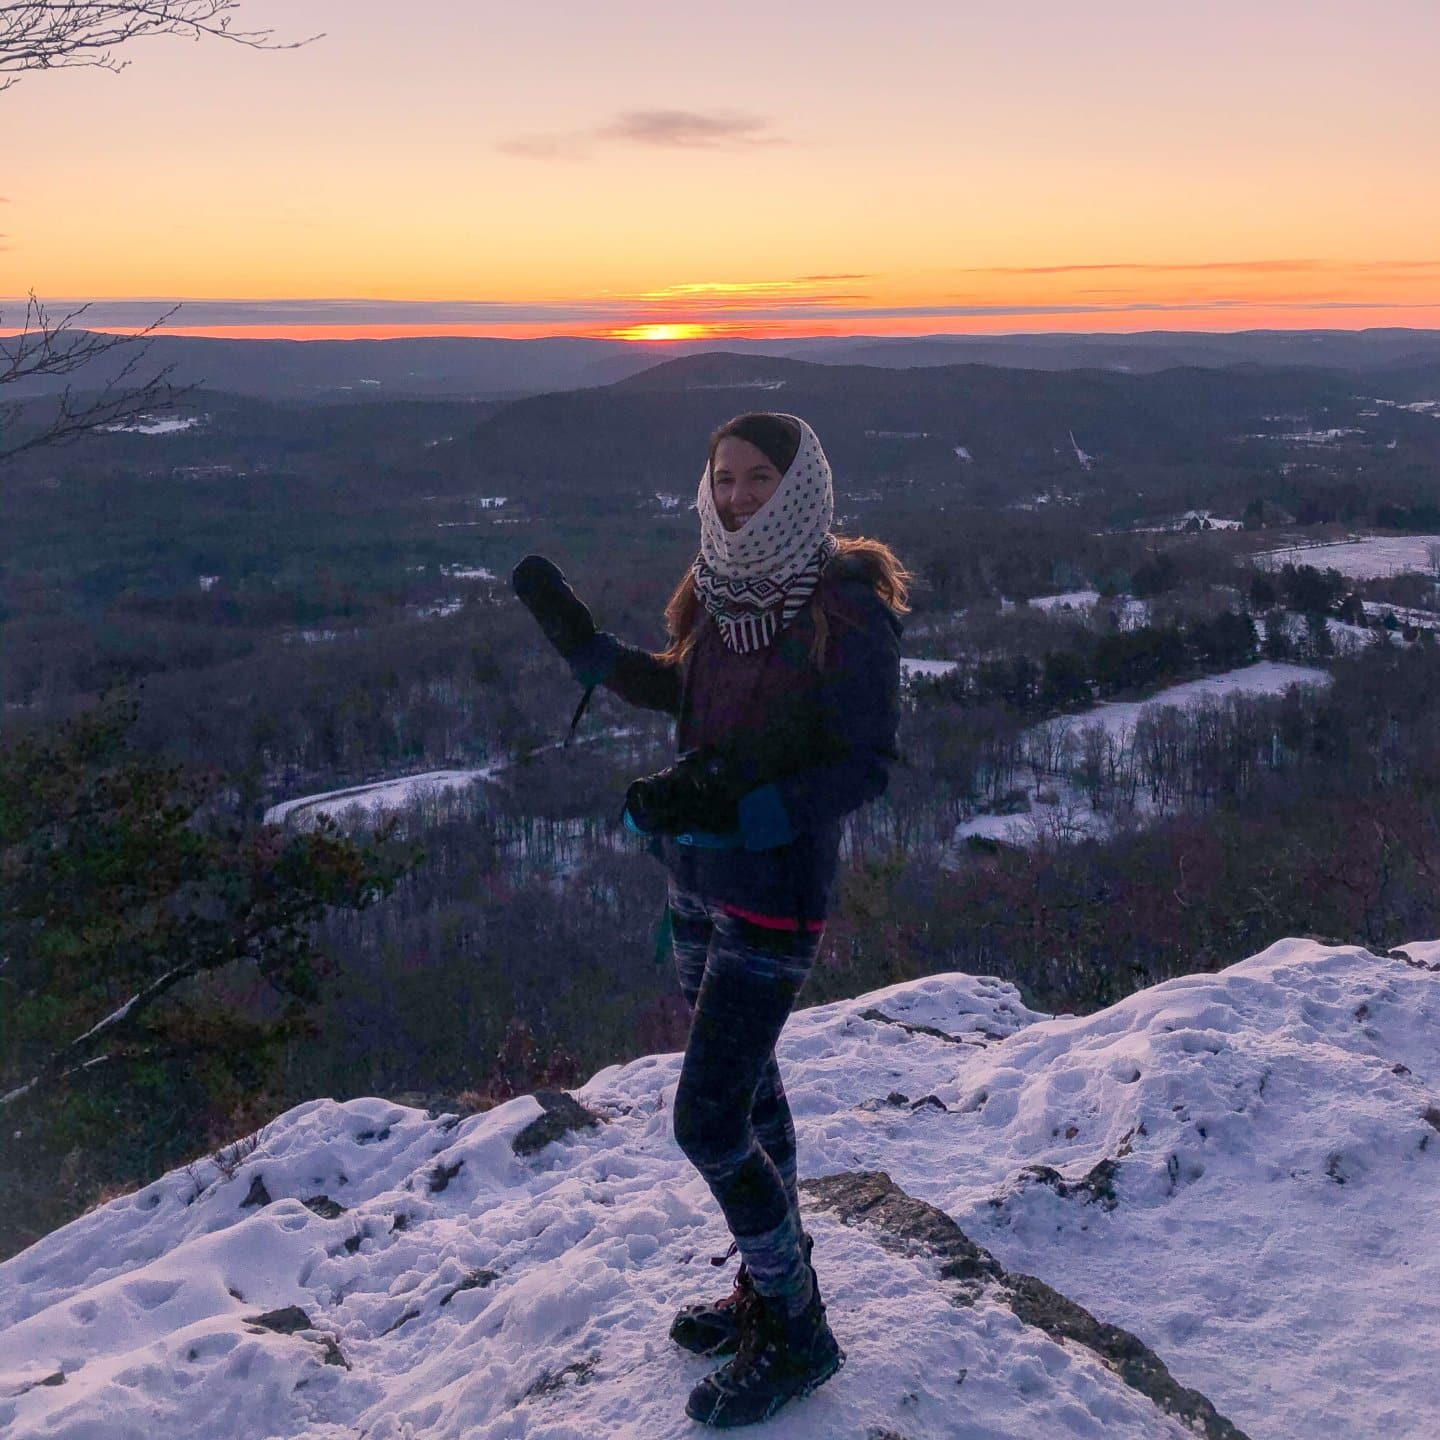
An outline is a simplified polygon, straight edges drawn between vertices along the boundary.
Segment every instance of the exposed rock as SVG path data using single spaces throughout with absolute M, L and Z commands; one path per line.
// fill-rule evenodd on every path
M 592 1378 L 599 1357 L 597 1352 L 553 1372 L 545 1371 L 521 1394 L 521 1400 L 554 1393 L 571 1381 L 576 1385 L 582 1385 Z
M 324 1194 L 311 1197 L 303 1201 L 304 1205 L 322 1218 L 334 1219 L 347 1212 L 345 1207 Z
M 443 1163 L 437 1164 L 430 1173 L 428 1181 L 428 1188 L 433 1193 L 438 1193 L 444 1191 L 463 1166 L 464 1162 L 463 1157 L 452 1165 L 447 1165 Z
M 42 1387 L 55 1387 L 66 1383 L 67 1378 L 63 1371 L 57 1371 L 38 1380 L 22 1385 L 8 1393 L 8 1397 L 17 1399 L 34 1389 Z
M 1098 1162 L 1078 1180 L 1068 1180 L 1057 1170 L 1049 1166 L 1036 1164 L 1024 1167 L 1016 1179 L 1020 1189 L 1033 1182 L 1051 1187 L 1062 1199 L 1078 1198 L 1084 1203 L 1098 1203 L 1103 1210 L 1113 1210 L 1119 1201 L 1113 1184 L 1120 1167 L 1117 1159 L 1107 1158 Z M 997 1207 L 1003 1205 L 1008 1197 L 998 1197 L 989 1203 Z
M 906 1194 L 884 1172 L 852 1172 L 803 1181 L 801 1186 L 820 1208 L 834 1212 L 845 1224 L 875 1226 L 887 1247 L 909 1252 L 917 1242 L 940 1260 L 940 1277 L 962 1282 L 957 1303 L 972 1304 L 982 1294 L 1006 1304 L 1021 1321 L 1044 1331 L 1057 1341 L 1083 1345 L 1126 1384 L 1209 1440 L 1248 1440 L 1201 1393 L 1179 1385 L 1159 1358 L 1134 1334 L 1101 1321 L 1035 1277 L 1008 1273 L 987 1251 L 973 1243 L 944 1211 Z
M 307 1313 L 299 1306 L 289 1306 L 277 1310 L 245 1318 L 245 1323 L 283 1334 L 292 1334 L 313 1328 Z
M 332 1336 L 321 1333 L 307 1334 L 300 1333 L 315 1330 L 306 1312 L 298 1306 L 289 1306 L 256 1316 L 245 1317 L 245 1324 L 285 1335 L 299 1335 L 308 1342 L 320 1345 L 324 1353 L 324 1363 L 328 1365 L 340 1365 L 347 1369 L 351 1368 Z
M 256 1206 L 262 1207 L 272 1203 L 272 1199 L 265 1187 L 262 1176 L 258 1174 L 253 1177 L 248 1193 L 241 1203 L 241 1208 Z
M 885 1014 L 876 1007 L 860 1012 L 859 1018 L 879 1023 L 894 1025 L 910 1033 L 929 1036 L 951 1044 L 973 1046 L 1004 1039 L 1004 1035 L 986 1030 L 979 1030 L 958 1035 L 948 1033 L 931 1026 L 902 1021 Z
M 513 1152 L 523 1156 L 536 1153 L 550 1143 L 573 1131 L 598 1127 L 604 1117 L 582 1105 L 566 1092 L 558 1090 L 538 1090 L 533 1095 L 547 1112 L 530 1123 L 513 1138 L 511 1143 Z
M 1387 958 L 1401 961 L 1413 968 L 1424 970 L 1430 972 L 1440 972 L 1440 961 L 1429 963 L 1413 957 L 1403 950 L 1392 950 L 1387 953 Z
M 479 1269 L 472 1272 L 456 1286 L 440 1298 L 440 1306 L 448 1305 L 455 1295 L 471 1289 L 487 1287 L 498 1278 L 497 1272 L 487 1269 Z
M 317 1338 L 324 1351 L 323 1360 L 326 1365 L 337 1365 L 349 1370 L 351 1366 L 344 1356 L 335 1340 L 327 1335 L 322 1335 Z
M 420 1311 L 412 1309 L 407 1309 L 398 1318 L 381 1333 L 382 1337 L 393 1333 L 411 1320 L 418 1318 Z

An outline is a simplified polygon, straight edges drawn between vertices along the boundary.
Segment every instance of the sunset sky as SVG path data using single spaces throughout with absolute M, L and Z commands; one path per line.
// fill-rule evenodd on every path
M 747 335 L 1440 326 L 1440 4 L 1435 0 L 1089 0 L 915 0 L 675 4 L 549 0 L 502 6 L 465 0 L 246 0 L 235 21 L 291 39 L 326 32 L 303 49 L 266 53 L 212 40 L 151 39 L 126 46 L 122 74 L 85 69 L 27 75 L 0 99 L 0 296 L 36 292 L 53 307 L 94 300 L 93 323 L 144 324 L 161 302 L 186 301 L 171 330 L 230 335 Z

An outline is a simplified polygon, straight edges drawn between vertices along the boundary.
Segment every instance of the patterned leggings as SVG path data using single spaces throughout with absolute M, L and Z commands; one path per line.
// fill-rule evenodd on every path
M 760 1293 L 797 1305 L 809 1296 L 810 1278 L 804 1256 L 796 1180 L 795 1134 L 773 1048 L 818 952 L 821 933 L 769 929 L 733 915 L 671 881 L 669 895 L 673 948 L 682 993 L 691 1012 L 691 1024 L 674 1109 L 674 1133 L 682 1150 L 707 1181 Z

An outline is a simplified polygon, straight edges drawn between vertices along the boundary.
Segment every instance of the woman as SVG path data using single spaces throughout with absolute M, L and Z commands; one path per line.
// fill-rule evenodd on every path
M 666 607 L 669 648 L 653 655 L 600 632 L 550 561 L 529 556 L 515 572 L 516 589 L 583 684 L 603 684 L 630 703 L 676 714 L 679 761 L 629 787 L 626 826 L 647 836 L 669 870 L 668 910 L 674 954 L 691 1022 L 674 1111 L 676 1141 L 708 1182 L 743 1259 L 733 1292 L 721 1302 L 687 1307 L 676 1316 L 670 1335 L 686 1349 L 735 1356 L 693 1390 L 686 1413 L 717 1427 L 750 1424 L 828 1379 L 845 1359 L 828 1325 L 799 1211 L 793 1126 L 775 1058 L 774 1046 L 818 952 L 835 881 L 842 816 L 883 791 L 894 754 L 899 692 L 899 636 L 908 576 L 886 546 L 832 535 L 833 489 L 829 464 L 811 427 L 790 414 L 738 415 L 714 432 L 699 487 L 700 552 Z

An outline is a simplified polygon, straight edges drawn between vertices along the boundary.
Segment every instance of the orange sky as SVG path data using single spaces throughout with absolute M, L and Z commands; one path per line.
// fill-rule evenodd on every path
M 121 75 L 85 70 L 29 75 L 0 98 L 5 135 L 25 137 L 0 157 L 0 295 L 99 301 L 87 319 L 116 329 L 145 323 L 175 298 L 188 301 L 168 328 L 180 333 L 311 336 L 417 334 L 580 335 L 770 335 L 1178 329 L 1440 327 L 1440 7 L 1431 0 L 1275 0 L 1182 7 L 1130 0 L 1036 0 L 1014 7 L 739 1 L 701 12 L 643 0 L 556 0 L 498 20 L 492 7 L 432 0 L 423 18 L 386 0 L 244 0 L 246 22 L 314 43 L 281 53 L 159 39 L 131 47 Z

